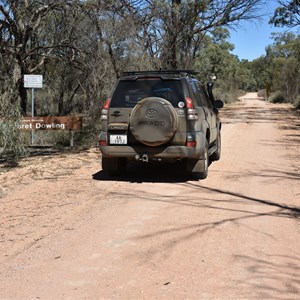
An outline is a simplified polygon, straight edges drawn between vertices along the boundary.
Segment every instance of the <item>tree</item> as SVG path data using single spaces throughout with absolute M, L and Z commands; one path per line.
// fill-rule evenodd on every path
M 9 61 L 5 60 L 7 61 L 0 60 L 0 69 L 1 73 L 0 80 L 0 147 L 2 148 L 0 152 L 0 157 L 4 155 L 9 155 L 12 159 L 16 159 L 26 154 L 27 150 L 25 144 L 24 137 L 18 127 L 20 119 L 20 107 L 19 102 L 15 100 L 18 99 L 18 91 L 12 79 L 7 71 L 10 70 Z
M 290 28 L 297 27 L 300 25 L 300 1 L 298 0 L 279 0 L 278 2 L 280 6 L 276 9 L 273 16 L 270 20 L 270 24 L 272 24 L 276 26 L 277 27 L 286 27 Z
M 265 66 L 265 70 L 267 70 L 268 76 L 268 86 L 271 92 L 279 91 L 283 93 L 285 97 L 289 102 L 293 102 L 299 94 L 300 84 L 299 86 L 300 78 L 300 36 L 292 33 L 285 33 L 281 34 L 277 34 L 273 35 L 274 42 L 273 45 L 269 45 L 266 50 Z
M 216 28 L 215 30 L 205 36 L 201 44 L 200 52 L 196 60 L 195 68 L 200 71 L 200 78 L 203 82 L 207 82 L 212 74 L 216 75 L 217 79 L 214 91 L 216 97 L 220 98 L 226 102 L 231 102 L 236 100 L 239 95 L 239 89 L 247 90 L 252 89 L 254 85 L 252 75 L 249 70 L 248 66 L 248 62 L 240 62 L 236 56 L 230 53 L 233 49 L 233 45 L 227 41 L 229 34 L 229 30 L 222 28 Z
M 197 1 L 175 0 L 167 0 L 157 1 L 153 0 L 143 1 L 129 1 L 124 0 L 128 5 L 128 9 L 131 13 L 132 18 L 136 24 L 140 24 L 143 28 L 144 38 L 147 39 L 148 49 L 156 49 L 156 56 L 160 59 L 162 68 L 169 68 L 173 69 L 180 68 L 188 68 L 192 67 L 199 52 L 204 36 L 216 28 L 223 27 L 232 27 L 242 20 L 250 20 L 259 18 L 259 7 L 263 4 L 264 0 L 227 0 Z
M 251 71 L 252 77 L 254 78 L 255 82 L 255 90 L 261 90 L 266 89 L 266 96 L 268 97 L 270 93 L 271 79 L 271 75 L 270 70 L 271 64 L 268 64 L 268 58 L 265 57 L 267 56 L 260 56 L 249 63 L 249 68 Z
M 234 92 L 240 87 L 248 89 L 255 85 L 251 81 L 247 82 L 246 78 L 251 76 L 247 73 L 245 65 L 241 64 L 235 56 L 230 53 L 232 45 L 228 43 L 228 27 L 235 27 L 239 21 L 259 18 L 257 12 L 264 0 L 206 0 L 202 1 L 192 0 L 69 0 L 0 0 L 0 81 L 1 101 L 9 101 L 12 105 L 9 114 L 20 116 L 20 112 L 15 114 L 11 111 L 15 109 L 26 115 L 27 106 L 26 91 L 23 85 L 23 75 L 37 73 L 44 75 L 44 87 L 39 93 L 43 100 L 37 103 L 39 113 L 46 114 L 60 114 L 83 113 L 88 116 L 87 120 L 94 128 L 100 111 L 101 103 L 108 95 L 116 78 L 120 76 L 123 70 L 132 70 L 184 68 L 199 68 L 205 76 L 215 71 L 219 78 L 217 85 L 221 92 Z M 4 94 L 11 97 L 3 97 Z
M 47 59 L 52 58 L 62 57 L 66 50 L 70 50 L 75 51 L 72 38 L 68 35 L 52 34 L 50 38 L 44 39 L 40 39 L 40 35 L 45 27 L 51 26 L 54 34 L 56 23 L 48 24 L 43 21 L 50 16 L 58 16 L 63 19 L 67 14 L 72 12 L 71 8 L 75 5 L 75 1 L 70 1 L 58 0 L 54 1 L 48 0 L 44 1 L 30 0 L 25 1 L 17 0 L 8 0 L 6 1 L 0 0 L 0 52 L 4 61 L 7 60 L 12 62 L 9 72 L 14 83 L 19 93 L 21 109 L 23 114 L 26 114 L 27 104 L 26 90 L 23 85 L 23 78 L 24 74 L 31 74 L 41 69 Z M 73 23 L 70 25 L 74 27 L 77 25 Z M 52 18 L 53 22 L 56 19 Z

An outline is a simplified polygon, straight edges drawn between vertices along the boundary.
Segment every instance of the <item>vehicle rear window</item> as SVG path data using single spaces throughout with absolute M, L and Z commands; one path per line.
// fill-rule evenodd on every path
M 179 80 L 162 80 L 158 78 L 151 78 L 151 80 L 143 79 L 139 79 L 135 81 L 120 81 L 117 86 L 113 94 L 110 107 L 134 107 L 138 101 L 148 97 L 158 97 L 163 98 L 169 101 L 174 107 L 178 107 L 178 103 L 185 100 L 184 98 L 182 86 L 182 82 Z

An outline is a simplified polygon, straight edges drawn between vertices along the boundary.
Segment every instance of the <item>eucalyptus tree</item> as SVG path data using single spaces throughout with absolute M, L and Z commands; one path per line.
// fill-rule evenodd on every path
M 293 102 L 297 97 L 300 93 L 300 47 L 300 36 L 296 34 L 289 32 L 288 33 L 278 34 L 274 34 L 273 37 L 274 41 L 273 45 L 269 45 L 267 48 L 267 52 L 266 59 L 268 63 L 267 67 L 271 76 L 271 91 L 281 91 L 289 102 Z
M 234 49 L 234 45 L 228 42 L 229 32 L 227 29 L 221 28 L 216 28 L 215 30 L 205 36 L 201 44 L 200 52 L 194 65 L 195 68 L 200 71 L 200 77 L 202 81 L 206 82 L 210 80 L 211 75 L 215 75 L 216 80 L 215 83 L 215 96 L 227 102 L 235 101 L 239 95 L 239 90 L 247 90 L 252 88 L 253 84 L 253 79 L 247 64 L 247 62 L 239 60 L 237 56 L 234 55 L 230 52 Z
M 300 1 L 298 0 L 279 0 L 278 2 L 279 6 L 276 9 L 273 16 L 270 20 L 270 23 L 275 25 L 276 27 L 299 28 L 300 22 Z
M 212 0 L 208 1 L 174 0 L 163 0 L 159 1 L 151 0 L 144 1 L 130 0 L 124 0 L 120 2 L 127 4 L 126 8 L 131 11 L 132 18 L 136 23 L 140 23 L 144 29 L 140 32 L 148 32 L 143 36 L 148 47 L 152 52 L 155 48 L 155 56 L 160 59 L 162 68 L 187 68 L 192 66 L 199 52 L 204 36 L 211 31 L 219 27 L 232 27 L 237 25 L 240 20 L 253 20 L 259 18 L 259 10 L 265 1 L 261 0 Z
M 23 85 L 23 75 L 33 73 L 41 70 L 47 60 L 53 58 L 62 58 L 67 52 L 67 55 L 73 55 L 76 51 L 73 45 L 74 41 L 71 32 L 76 26 L 76 22 L 69 23 L 68 30 L 64 30 L 66 34 L 60 34 L 63 32 L 58 32 L 59 27 L 56 22 L 60 19 L 61 20 L 70 14 L 74 13 L 73 8 L 77 1 L 71 1 L 58 0 L 54 1 L 50 0 L 41 1 L 35 0 L 0 0 L 0 51 L 8 78 L 12 80 L 14 86 L 18 91 L 18 95 L 20 99 L 20 104 L 23 114 L 26 114 L 27 100 L 26 91 Z M 45 28 L 52 25 L 53 34 L 40 38 L 45 32 Z

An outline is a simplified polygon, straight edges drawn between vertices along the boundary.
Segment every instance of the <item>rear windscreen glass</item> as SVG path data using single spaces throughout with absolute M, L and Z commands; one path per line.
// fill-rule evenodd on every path
M 171 102 L 174 107 L 178 107 L 178 103 L 185 100 L 184 98 L 182 86 L 182 82 L 179 80 L 170 80 L 152 79 L 150 80 L 122 81 L 119 82 L 113 95 L 111 102 L 111 107 L 134 107 L 138 101 L 148 97 L 158 97 L 163 98 Z

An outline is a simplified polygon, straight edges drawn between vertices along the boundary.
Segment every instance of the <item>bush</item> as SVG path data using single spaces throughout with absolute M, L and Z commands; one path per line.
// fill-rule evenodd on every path
M 8 84 L 11 82 L 7 82 L 6 89 L 0 97 L 0 148 L 1 146 L 0 156 L 10 160 L 17 161 L 20 157 L 28 155 L 28 151 L 25 134 L 19 129 L 21 116 L 20 108 L 17 94 L 15 89 L 9 87 L 14 86 Z
M 280 91 L 278 91 L 276 92 L 272 94 L 271 94 L 270 98 L 270 102 L 275 103 L 285 103 L 287 102 L 286 99 L 285 95 Z
M 294 107 L 298 110 L 300 110 L 300 95 L 295 99 L 294 103 Z
M 237 90 L 229 92 L 225 92 L 219 88 L 215 88 L 213 91 L 214 97 L 215 99 L 219 99 L 223 101 L 223 102 L 228 104 L 231 103 L 238 101 L 238 98 L 246 94 L 242 91 L 241 90 Z
M 266 90 L 264 89 L 260 90 L 258 92 L 258 97 L 261 97 L 265 99 L 267 98 Z

